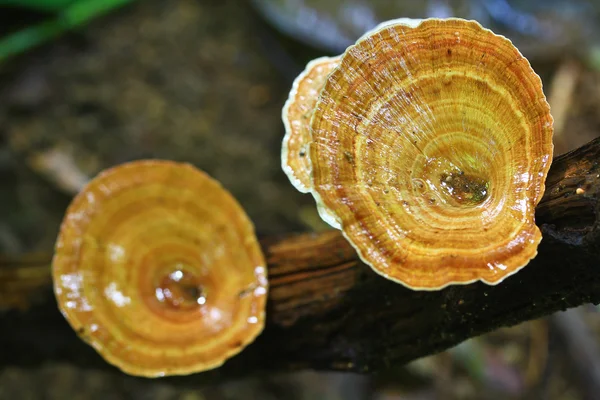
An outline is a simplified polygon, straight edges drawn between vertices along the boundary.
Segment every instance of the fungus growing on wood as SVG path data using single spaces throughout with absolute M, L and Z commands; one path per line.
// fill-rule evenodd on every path
M 237 201 L 215 180 L 188 164 L 154 160 L 132 162 L 107 170 L 94 179 L 78 194 L 69 207 L 60 230 L 52 266 L 55 293 L 62 313 L 81 338 L 92 346 L 109 362 L 129 374 L 150 377 L 190 374 L 218 367 L 227 359 L 238 353 L 263 330 L 267 287 L 265 260 L 255 235 L 253 225 Z
M 308 63 L 304 71 L 295 79 L 287 101 L 283 107 L 282 116 L 286 132 L 283 141 L 281 157 L 282 168 L 296 189 L 303 193 L 310 191 L 311 184 L 310 177 L 310 162 L 308 152 L 308 145 L 310 141 L 310 121 L 319 94 L 329 74 L 339 63 L 340 57 L 321 57 Z
M 544 183 L 552 158 L 552 120 L 539 78 L 525 59 L 509 40 L 482 27 L 477 22 L 458 19 L 429 19 L 413 25 L 389 23 L 367 34 L 345 52 L 338 67 L 330 74 L 316 104 L 311 122 L 310 163 L 312 167 L 312 191 L 324 220 L 340 228 L 365 262 L 381 275 L 413 289 L 436 290 L 451 284 L 464 284 L 480 280 L 488 284 L 497 284 L 526 265 L 536 254 L 541 235 L 534 219 L 534 211 L 544 192 Z

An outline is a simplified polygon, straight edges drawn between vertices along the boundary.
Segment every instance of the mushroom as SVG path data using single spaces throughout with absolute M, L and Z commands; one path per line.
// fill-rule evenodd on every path
M 282 168 L 295 188 L 303 193 L 309 192 L 311 187 L 310 174 L 310 162 L 308 154 L 308 145 L 311 139 L 310 132 L 310 121 L 319 94 L 329 74 L 339 64 L 340 56 L 336 57 L 323 57 L 315 59 L 308 63 L 304 71 L 294 81 L 288 98 L 282 110 L 282 118 L 286 133 L 283 140 L 281 158 Z
M 339 64 L 341 56 L 334 57 L 321 57 L 309 62 L 302 73 L 294 81 L 289 96 L 282 110 L 282 118 L 286 132 L 283 140 L 281 158 L 282 168 L 295 188 L 303 193 L 309 192 L 311 188 L 310 172 L 311 168 L 308 153 L 308 146 L 311 140 L 310 123 L 313 111 L 319 95 L 329 75 Z M 422 21 L 418 19 L 401 18 L 384 22 L 362 35 L 364 37 L 391 24 L 404 24 L 408 26 L 415 26 Z
M 412 25 L 389 23 L 368 33 L 344 53 L 338 66 L 329 76 L 321 92 L 312 116 L 310 149 L 311 189 L 323 219 L 342 230 L 363 261 L 384 277 L 416 290 L 437 290 L 451 284 L 465 284 L 480 280 L 491 285 L 496 284 L 525 266 L 536 254 L 541 235 L 534 218 L 535 207 L 544 193 L 544 183 L 552 158 L 552 118 L 539 79 L 527 61 L 509 40 L 486 29 L 476 22 L 459 19 L 427 19 Z
M 52 265 L 54 289 L 60 310 L 81 338 L 96 349 L 104 359 L 129 374 L 147 377 L 190 374 L 215 368 L 240 351 L 260 334 L 264 325 L 267 284 L 265 261 L 250 220 L 236 200 L 217 182 L 191 165 L 159 160 L 147 160 L 127 163 L 105 171 L 90 182 L 72 201 L 61 225 Z

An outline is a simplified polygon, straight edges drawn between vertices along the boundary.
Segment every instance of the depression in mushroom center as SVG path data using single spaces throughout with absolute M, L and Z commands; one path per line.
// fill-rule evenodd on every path
M 424 198 L 424 202 L 431 205 L 438 203 L 448 206 L 454 207 L 467 208 L 474 207 L 483 204 L 490 195 L 490 185 L 489 180 L 479 174 L 471 172 L 467 174 L 462 170 L 456 168 L 439 172 L 427 177 L 413 177 L 412 180 L 415 192 Z
M 174 271 L 160 278 L 155 289 L 155 296 L 158 301 L 172 308 L 179 309 L 188 309 L 206 304 L 206 288 L 204 283 L 194 274 L 188 271 L 180 266 L 176 266 Z
M 413 143 L 413 148 L 417 148 L 414 163 L 408 167 L 413 196 L 421 199 L 421 204 L 429 206 L 438 206 L 451 207 L 455 209 L 467 209 L 486 204 L 486 200 L 490 199 L 492 189 L 491 182 L 492 166 L 499 162 L 500 158 L 494 159 L 495 149 L 490 144 L 486 150 L 482 145 L 484 143 L 474 144 L 482 139 L 471 138 L 469 146 L 465 145 L 467 136 L 465 135 L 456 140 L 444 140 L 440 143 L 429 143 L 421 148 L 419 143 Z M 451 135 L 443 135 L 447 138 Z
M 475 205 L 480 204 L 488 197 L 489 189 L 489 183 L 485 180 L 477 176 L 465 174 L 462 170 L 457 173 L 444 173 L 440 178 L 440 187 L 448 194 L 459 203 L 465 205 Z

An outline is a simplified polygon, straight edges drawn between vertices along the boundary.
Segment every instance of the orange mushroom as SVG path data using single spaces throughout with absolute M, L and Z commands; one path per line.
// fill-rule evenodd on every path
M 107 170 L 94 179 L 78 194 L 69 207 L 60 230 L 52 266 L 54 288 L 60 309 L 75 331 L 107 360 L 128 374 L 149 377 L 189 374 L 215 368 L 240 351 L 257 337 L 263 329 L 267 288 L 265 261 L 250 220 L 235 199 L 217 182 L 204 173 L 187 164 L 156 160 L 132 162 Z
M 477 22 L 458 19 L 429 19 L 413 25 L 390 23 L 367 34 L 345 52 L 338 67 L 329 75 L 315 107 L 311 122 L 310 162 L 312 166 L 312 191 L 324 219 L 342 230 L 361 258 L 379 274 L 413 289 L 436 290 L 451 284 L 464 284 L 480 280 L 488 284 L 496 284 L 523 267 L 536 255 L 541 233 L 535 224 L 534 211 L 544 192 L 544 181 L 552 159 L 552 120 L 539 78 L 525 59 L 509 40 L 482 27 Z
M 310 191 L 311 184 L 310 177 L 310 162 L 308 154 L 308 145 L 311 139 L 310 130 L 310 120 L 320 91 L 323 87 L 329 74 L 339 63 L 340 57 L 321 57 L 308 63 L 304 71 L 297 77 L 292 86 L 289 97 L 283 108 L 282 117 L 286 132 L 283 141 L 281 157 L 282 168 L 291 182 L 300 192 L 305 193 Z

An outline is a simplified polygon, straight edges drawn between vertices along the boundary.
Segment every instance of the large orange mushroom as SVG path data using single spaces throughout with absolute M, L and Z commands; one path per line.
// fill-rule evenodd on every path
M 381 275 L 413 289 L 436 290 L 451 284 L 465 284 L 479 280 L 489 284 L 496 284 L 525 266 L 536 254 L 541 235 L 534 218 L 535 207 L 544 193 L 544 181 L 552 159 L 552 119 L 540 80 L 527 61 L 509 40 L 486 29 L 476 22 L 457 19 L 427 19 L 414 24 L 388 23 L 367 34 L 343 54 L 339 65 L 328 77 L 313 111 L 310 129 L 311 188 L 323 219 L 340 228 L 365 262 Z
M 187 374 L 215 368 L 253 341 L 263 329 L 267 286 L 265 261 L 250 220 L 235 199 L 217 182 L 191 165 L 157 160 L 132 162 L 107 170 L 94 179 L 78 194 L 69 207 L 60 230 L 52 266 L 55 293 L 62 313 L 81 338 L 90 344 L 108 361 L 129 374 L 150 377 Z

